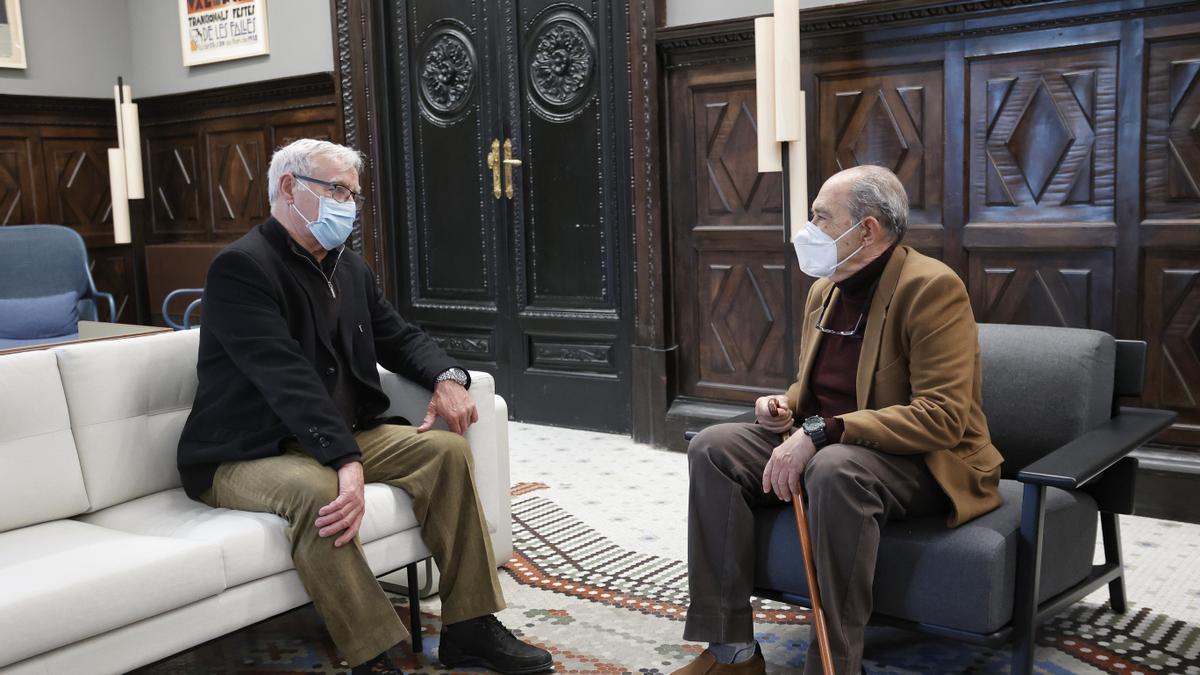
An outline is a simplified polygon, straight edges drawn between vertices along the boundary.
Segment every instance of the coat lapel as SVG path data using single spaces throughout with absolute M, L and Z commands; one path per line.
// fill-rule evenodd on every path
M 866 409 L 870 396 L 870 388 L 874 380 L 873 376 L 878 362 L 882 336 L 882 327 L 898 283 L 900 273 L 908 254 L 908 247 L 897 247 L 884 269 L 870 305 L 864 336 L 857 369 L 856 388 L 858 410 Z

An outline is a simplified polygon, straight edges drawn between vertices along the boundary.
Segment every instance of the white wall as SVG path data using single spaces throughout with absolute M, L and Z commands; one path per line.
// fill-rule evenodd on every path
M 712 21 L 725 20 L 770 14 L 773 10 L 773 0 L 666 0 L 666 26 L 675 26 Z M 800 0 L 801 9 L 844 3 L 854 0 Z M 861 0 L 867 3 L 871 0 Z
M 20 0 L 28 67 L 24 70 L 0 68 L 0 94 L 39 95 L 108 98 L 119 74 L 132 86 L 135 98 L 184 92 L 333 70 L 332 26 L 329 0 L 268 0 L 269 55 L 186 68 L 182 64 L 179 30 L 178 0 Z
M 268 55 L 185 68 L 182 63 L 179 29 L 178 0 L 125 0 L 128 4 L 128 21 L 133 35 L 131 80 L 136 98 L 191 91 L 333 70 L 332 26 L 329 0 L 268 0 L 268 33 L 270 51 Z
M 89 97 L 110 97 L 118 75 L 130 73 L 130 27 L 125 0 L 21 0 L 20 7 L 27 61 L 26 70 L 0 68 L 0 93 L 5 94 Z

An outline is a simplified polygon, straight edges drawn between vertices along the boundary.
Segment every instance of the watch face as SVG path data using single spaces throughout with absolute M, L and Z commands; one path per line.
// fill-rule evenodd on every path
M 815 419 L 810 418 L 803 423 L 803 429 L 809 433 L 820 431 L 824 428 L 823 420 L 819 418 Z

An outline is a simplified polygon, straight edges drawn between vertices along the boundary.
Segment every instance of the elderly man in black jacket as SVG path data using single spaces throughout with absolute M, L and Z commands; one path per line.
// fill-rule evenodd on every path
M 295 566 L 340 651 L 356 673 L 399 673 L 385 652 L 408 634 L 366 562 L 357 534 L 365 512 L 364 482 L 385 482 L 409 493 L 422 535 L 440 569 L 443 629 L 438 658 L 448 667 L 483 666 L 503 673 L 532 673 L 552 667 L 552 655 L 515 638 L 494 616 L 504 605 L 487 528 L 472 477 L 469 447 L 461 434 L 478 418 L 468 391 L 470 377 L 419 328 L 404 321 L 383 296 L 363 258 L 344 245 L 362 201 L 358 188 L 362 157 L 351 148 L 304 138 L 276 151 L 268 174 L 271 217 L 220 253 L 211 265 L 205 289 L 198 364 L 199 391 L 179 444 L 179 468 L 187 494 L 211 506 L 279 514 L 288 520 Z M 378 418 L 390 405 L 378 378 L 376 362 L 434 390 L 426 417 L 416 428 L 406 420 Z M 431 429 L 440 416 L 451 431 Z

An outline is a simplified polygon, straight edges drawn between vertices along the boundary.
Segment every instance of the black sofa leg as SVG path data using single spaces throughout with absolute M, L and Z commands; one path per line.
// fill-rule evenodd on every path
M 1032 673 L 1036 646 L 1036 632 L 1038 624 L 1038 600 L 1040 581 L 1043 528 L 1045 512 L 1045 486 L 1025 483 L 1022 504 L 1020 534 L 1018 541 L 1016 578 L 1016 589 L 1013 620 L 1014 630 L 1011 672 L 1016 675 Z
M 412 648 L 415 654 L 420 654 L 423 650 L 420 610 L 420 593 L 418 579 L 418 561 L 410 564 L 406 567 L 408 580 L 407 587 L 410 610 L 410 628 Z
M 1101 530 L 1105 554 L 1105 560 L 1107 564 L 1115 564 L 1122 572 L 1109 583 L 1110 603 L 1112 610 L 1117 613 L 1125 613 L 1127 609 L 1127 601 L 1124 580 L 1123 560 L 1118 515 L 1110 512 L 1100 512 Z

